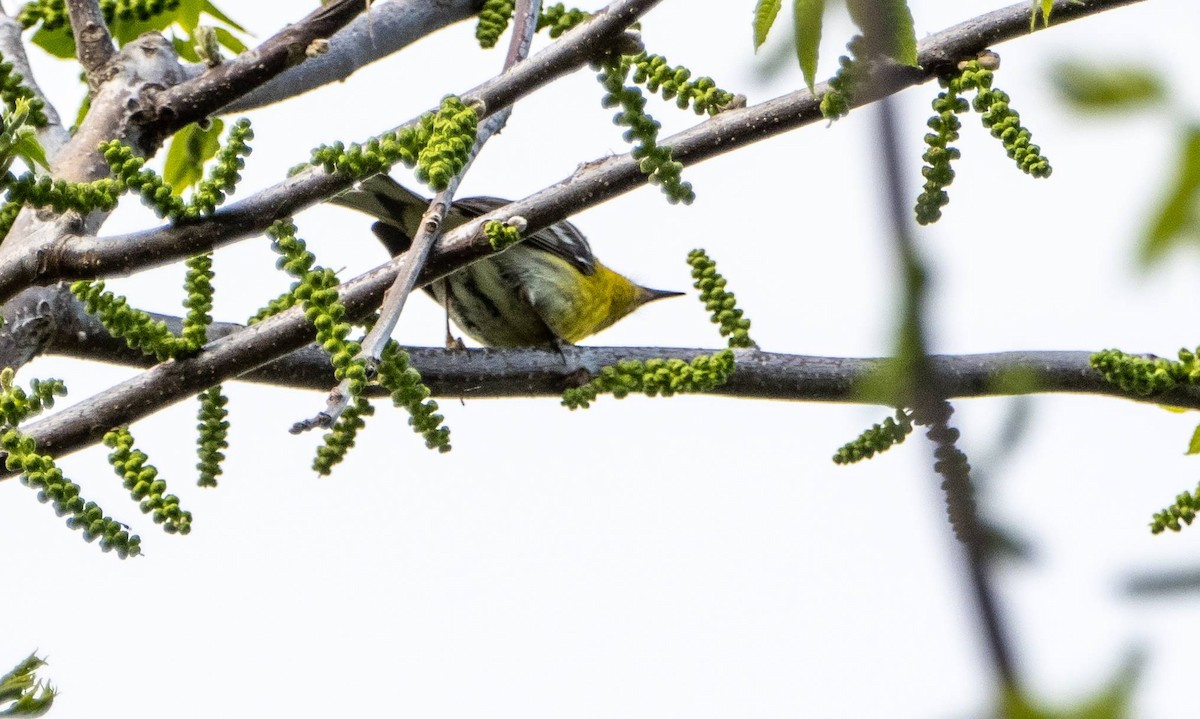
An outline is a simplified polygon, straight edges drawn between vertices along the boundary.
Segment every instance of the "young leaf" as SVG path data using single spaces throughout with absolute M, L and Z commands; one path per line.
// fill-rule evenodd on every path
M 808 89 L 812 91 L 814 87 L 819 55 L 825 0 L 794 0 L 795 36 L 798 60 Z
M 14 154 L 23 158 L 31 165 L 37 165 L 49 171 L 48 161 L 44 149 L 33 131 L 28 128 L 22 128 L 17 134 L 13 141 L 11 149 Z
M 754 47 L 756 51 L 760 48 L 765 41 L 768 33 L 775 21 L 782 4 L 782 0 L 758 0 L 754 15 Z
M 852 20 L 863 32 L 868 41 L 867 46 L 902 64 L 910 66 L 917 66 L 917 45 L 914 22 L 906 0 L 848 0 L 847 4 Z M 884 32 L 883 37 L 871 37 L 876 32 Z
M 1191 455 L 1200 454 L 1200 425 L 1198 425 L 1189 443 L 1186 455 Z
M 1187 240 L 1200 240 L 1200 210 L 1197 201 L 1200 196 L 1200 125 L 1193 125 L 1185 135 L 1177 175 L 1161 207 L 1152 220 L 1139 249 L 1139 262 L 1145 268 L 1160 259 L 1173 247 Z
M 246 45 L 229 30 L 218 26 L 214 30 L 221 45 L 232 52 L 240 54 L 248 49 Z
M 1053 5 L 1053 0 L 1040 0 L 1040 8 L 1044 27 L 1048 27 L 1049 19 Z M 1034 29 L 1036 24 L 1036 17 L 1039 1 L 1033 0 L 1033 11 L 1031 14 L 1031 33 Z
M 172 185 L 174 192 L 178 195 L 186 188 L 199 182 L 203 177 L 204 164 L 220 150 L 220 137 L 224 124 L 219 120 L 213 120 L 207 130 L 201 129 L 195 122 L 178 131 L 172 139 L 166 157 L 163 174 L 163 179 Z

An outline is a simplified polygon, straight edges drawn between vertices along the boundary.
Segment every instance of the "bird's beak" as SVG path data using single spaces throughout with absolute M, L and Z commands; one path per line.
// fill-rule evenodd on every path
M 642 304 L 661 299 L 684 295 L 684 292 L 658 290 L 644 287 L 640 287 L 640 303 Z

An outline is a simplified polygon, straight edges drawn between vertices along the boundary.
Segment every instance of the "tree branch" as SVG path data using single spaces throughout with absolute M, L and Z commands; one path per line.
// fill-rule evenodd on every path
M 116 53 L 112 37 L 105 21 L 97 0 L 67 0 L 66 4 L 75 41 L 77 56 L 86 76 L 90 88 L 95 92 L 104 81 L 103 70 Z
M 8 252 L 11 240 L 0 246 L 0 302 L 33 284 L 46 284 L 61 280 L 114 276 L 179 260 L 240 239 L 257 236 L 279 217 L 293 214 L 349 187 L 352 178 L 328 174 L 319 168 L 310 168 L 250 197 L 227 206 L 203 220 L 119 236 L 102 238 L 62 233 L 30 242 L 25 252 Z M 626 27 L 662 0 L 616 0 L 544 51 L 463 95 L 464 100 L 483 102 L 487 116 L 587 61 L 591 54 L 617 40 Z M 419 120 L 414 119 L 402 127 L 415 125 Z
M 313 167 L 219 211 L 203 221 L 110 237 L 66 238 L 48 251 L 37 282 L 110 276 L 166 264 L 262 233 L 279 216 L 293 214 L 346 188 L 351 182 Z M 823 120 L 818 101 L 828 86 L 820 84 L 815 94 L 802 90 L 747 108 L 727 111 L 660 142 L 672 148 L 674 159 L 689 165 L 796 128 Z M 962 58 L 971 57 L 992 44 L 1028 34 L 1031 8 L 1026 1 L 960 24 L 925 39 L 920 47 L 921 68 L 885 66 L 870 84 L 884 95 L 927 81 Z M 520 215 L 530 223 L 526 235 L 647 183 L 633 156 L 625 154 L 586 163 L 572 176 L 505 208 L 505 216 Z M 585 60 L 588 52 L 602 43 L 586 40 L 612 40 L 625 18 L 599 26 L 605 13 L 509 72 L 462 95 L 483 100 L 490 111 L 506 106 Z M 493 251 L 479 230 L 483 222 L 498 217 L 486 216 L 445 234 L 430 256 L 428 282 Z M 1058 0 L 1054 7 L 1054 25 L 1144 0 Z M 650 0 L 619 0 L 608 7 L 633 13 L 649 10 Z M 0 299 L 25 286 L 12 286 L 0 270 Z M 873 98 L 861 97 L 856 104 L 865 104 Z
M 434 3 L 427 0 L 392 0 L 388 3 L 373 5 L 369 14 L 361 15 L 329 38 L 329 51 L 298 66 L 288 68 L 274 78 L 222 108 L 220 114 L 241 112 L 279 102 L 331 83 L 343 81 L 359 69 L 390 55 L 437 30 L 474 15 L 478 8 L 478 0 L 444 0 Z
M 207 70 L 199 76 L 163 90 L 153 102 L 157 115 L 157 133 L 164 138 L 190 123 L 205 119 L 230 103 L 290 68 L 306 61 L 308 48 L 315 40 L 326 39 L 342 28 L 366 8 L 366 0 L 333 0 L 296 23 L 290 24 L 257 47 Z

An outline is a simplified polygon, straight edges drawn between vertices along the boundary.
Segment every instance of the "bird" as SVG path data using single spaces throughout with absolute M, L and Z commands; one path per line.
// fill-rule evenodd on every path
M 649 302 L 685 293 L 644 287 L 604 265 L 593 253 L 587 239 L 573 223 L 563 220 L 536 232 L 518 244 L 459 269 L 423 289 L 446 309 L 447 316 L 467 335 L 483 346 L 503 348 L 568 346 L 605 329 Z M 329 201 L 334 204 L 358 210 L 376 218 L 371 230 L 394 257 L 408 250 L 430 201 L 385 174 L 371 176 Z M 474 197 L 454 202 L 442 225 L 446 231 L 510 203 L 494 197 Z M 463 346 L 450 335 L 447 325 L 447 347 Z

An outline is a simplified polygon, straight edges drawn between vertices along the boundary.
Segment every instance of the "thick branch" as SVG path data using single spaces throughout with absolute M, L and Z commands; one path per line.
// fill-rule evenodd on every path
M 369 14 L 362 15 L 330 37 L 328 52 L 282 72 L 276 77 L 221 109 L 221 114 L 245 111 L 282 101 L 330 83 L 343 81 L 359 69 L 390 55 L 437 30 L 470 16 L 478 10 L 478 0 L 444 0 L 434 3 L 427 0 L 392 0 L 386 3 L 374 5 Z
M 287 69 L 306 61 L 308 48 L 314 41 L 328 38 L 343 27 L 366 8 L 366 0 L 333 0 L 294 24 L 290 24 L 257 47 L 215 67 L 194 78 L 164 90 L 155 100 L 159 120 L 156 130 L 163 138 L 192 122 L 205 119 L 233 101 L 279 75 Z
M 67 7 L 74 36 L 77 57 L 84 70 L 90 87 L 94 92 L 104 80 L 102 71 L 116 53 L 112 37 L 105 21 L 97 0 L 67 0 Z

